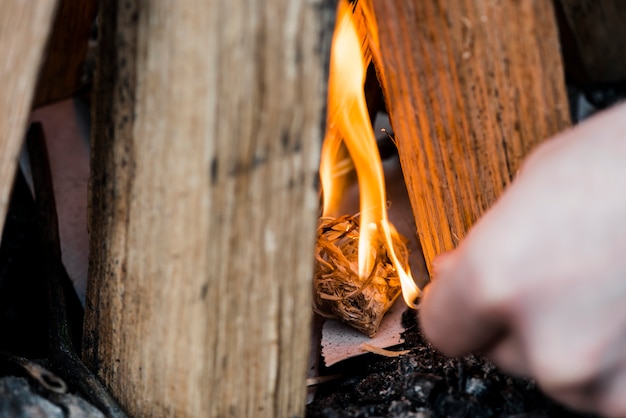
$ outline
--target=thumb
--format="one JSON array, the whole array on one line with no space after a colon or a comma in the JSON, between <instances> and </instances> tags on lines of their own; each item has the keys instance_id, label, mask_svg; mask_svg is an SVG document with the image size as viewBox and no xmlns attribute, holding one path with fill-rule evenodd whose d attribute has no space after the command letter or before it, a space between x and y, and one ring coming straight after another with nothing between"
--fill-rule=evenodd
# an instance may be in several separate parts
<instances>
[{"instance_id":1,"label":"thumb","mask_svg":"<svg viewBox=\"0 0 626 418\"><path fill-rule=\"evenodd\" d=\"M421 327L427 339L436 347L443 352L451 356L457 356L490 347L501 337L505 328L503 320L480 301L477 283L479 279L472 271L471 266L464 262L460 249L438 256L433 263L434 279L425 289L419 313Z\"/></svg>"}]
</instances>

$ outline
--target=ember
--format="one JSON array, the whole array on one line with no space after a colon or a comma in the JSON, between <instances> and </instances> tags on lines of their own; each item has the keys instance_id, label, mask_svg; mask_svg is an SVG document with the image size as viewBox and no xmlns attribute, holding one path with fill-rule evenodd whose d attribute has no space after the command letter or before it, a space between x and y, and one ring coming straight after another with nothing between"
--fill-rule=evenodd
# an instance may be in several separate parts
<instances>
[{"instance_id":1,"label":"ember","mask_svg":"<svg viewBox=\"0 0 626 418\"><path fill-rule=\"evenodd\" d=\"M382 317L402 291L406 304L412 308L420 292L411 276L407 261L408 255L405 244L388 220L382 165L368 113L364 94L365 64L359 39L348 2L343 0L339 5L331 55L328 106L328 127L322 151L320 170L324 204L318 231L317 260L314 288L317 293L314 297L316 310L326 316L336 317L370 336L374 335ZM352 167L356 170L360 191L360 216L342 216L336 219L337 204Z\"/></svg>"}]
</instances>

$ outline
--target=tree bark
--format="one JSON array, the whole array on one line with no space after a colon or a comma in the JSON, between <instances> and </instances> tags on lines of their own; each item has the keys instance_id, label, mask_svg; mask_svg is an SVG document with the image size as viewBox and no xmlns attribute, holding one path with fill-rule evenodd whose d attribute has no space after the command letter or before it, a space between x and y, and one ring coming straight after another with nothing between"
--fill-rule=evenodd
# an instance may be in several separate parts
<instances>
[{"instance_id":1,"label":"tree bark","mask_svg":"<svg viewBox=\"0 0 626 418\"><path fill-rule=\"evenodd\" d=\"M493 203L513 180L524 158L540 141L569 126L569 114L556 26L551 1L422 0L370 0L364 4L363 15L369 24L369 41L384 91L423 250L430 272L433 258L441 252L453 249L472 225Z\"/></svg>"},{"instance_id":2,"label":"tree bark","mask_svg":"<svg viewBox=\"0 0 626 418\"><path fill-rule=\"evenodd\" d=\"M38 0L34 1L7 0L0 2L0 93L0 154L0 237L3 228L11 189L17 165L20 150L24 137L38 73L43 57L43 53L53 21L57 2L52 0L48 1Z\"/></svg>"},{"instance_id":3,"label":"tree bark","mask_svg":"<svg viewBox=\"0 0 626 418\"><path fill-rule=\"evenodd\" d=\"M317 170L325 117L327 67L334 12L333 2L276 0L233 2L225 0L102 1L100 52L94 95L90 224L90 280L87 291L84 357L132 416L213 416L288 417L304 415L315 232L318 212Z\"/></svg>"}]
</instances>

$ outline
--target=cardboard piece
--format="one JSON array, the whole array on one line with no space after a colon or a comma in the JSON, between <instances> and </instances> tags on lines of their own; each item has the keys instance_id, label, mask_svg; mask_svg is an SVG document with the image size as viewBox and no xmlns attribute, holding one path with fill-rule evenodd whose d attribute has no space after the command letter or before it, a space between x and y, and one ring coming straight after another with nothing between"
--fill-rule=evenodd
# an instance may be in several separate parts
<instances>
[{"instance_id":1,"label":"cardboard piece","mask_svg":"<svg viewBox=\"0 0 626 418\"><path fill-rule=\"evenodd\" d=\"M371 338L342 323L337 320L326 320L323 326L322 331L321 350L325 365L330 366L346 359L368 353L359 347L365 343L381 348L387 348L400 344L404 341L400 334L405 330L401 322L403 312L408 309L402 298L399 298L382 320L380 327L376 335Z\"/></svg>"}]
</instances>

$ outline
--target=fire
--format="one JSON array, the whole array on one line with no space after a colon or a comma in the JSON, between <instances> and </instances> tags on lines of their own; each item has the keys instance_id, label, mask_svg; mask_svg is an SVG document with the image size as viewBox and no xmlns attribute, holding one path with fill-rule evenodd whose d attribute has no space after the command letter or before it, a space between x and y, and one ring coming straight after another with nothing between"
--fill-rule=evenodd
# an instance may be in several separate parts
<instances>
[{"instance_id":1,"label":"fire","mask_svg":"<svg viewBox=\"0 0 626 418\"><path fill-rule=\"evenodd\" d=\"M357 174L360 192L360 233L358 245L358 275L363 278L369 277L375 261L375 256L371 250L374 240L383 240L383 244L387 251L399 276L404 300L408 306L415 308L415 299L421 294L409 271L405 270L393 248L392 236L399 234L388 220L382 163L379 154L373 129L368 114L364 91L366 67L360 42L349 5L346 0L342 0L339 4L331 54L328 102L328 128L322 149L320 173L323 196L323 216L328 216L334 212L339 201L346 167L353 163ZM349 160L342 154L342 142L349 153Z\"/></svg>"}]
</instances>

